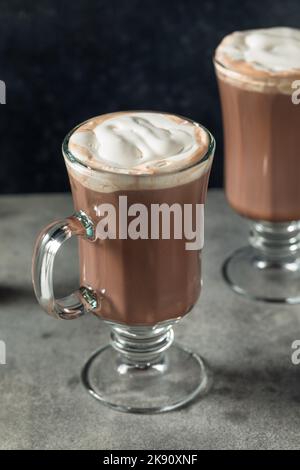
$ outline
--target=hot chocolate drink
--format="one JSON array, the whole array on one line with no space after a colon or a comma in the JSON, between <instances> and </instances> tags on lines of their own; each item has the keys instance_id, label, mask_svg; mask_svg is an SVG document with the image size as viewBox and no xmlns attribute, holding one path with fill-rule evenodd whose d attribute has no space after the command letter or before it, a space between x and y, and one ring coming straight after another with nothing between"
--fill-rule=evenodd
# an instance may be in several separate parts
<instances>
[{"instance_id":1,"label":"hot chocolate drink","mask_svg":"<svg viewBox=\"0 0 300 470\"><path fill-rule=\"evenodd\" d=\"M251 219L273 222L286 222L300 219L300 186L299 182L300 164L300 105L293 104L292 97L293 89L292 85L295 80L300 79L300 30L288 28L271 28L266 29L237 32L225 37L216 50L215 63L222 104L225 147L225 177L226 195L231 206L239 213Z\"/></svg>"},{"instance_id":2,"label":"hot chocolate drink","mask_svg":"<svg viewBox=\"0 0 300 470\"><path fill-rule=\"evenodd\" d=\"M143 204L148 210L147 225L151 225L150 215L152 204L178 204L183 208L185 204L195 205L204 203L212 157L212 143L209 132L189 120L166 114L138 112L108 114L92 119L75 129L65 142L64 153L71 184L72 193L76 210L83 210L93 221L96 227L100 219L98 208L104 204L112 204L118 214L120 196L126 196L128 208L134 204ZM92 241L84 239L79 240L81 284L92 288L99 300L99 308L93 312L107 320L130 325L153 325L168 320L177 318L187 313L195 303L200 293L201 285L201 263L199 250L186 250L186 237L178 238L171 234L170 239L164 239L161 233L157 239L135 239L118 237ZM117 228L122 223L117 219Z\"/></svg>"},{"instance_id":3,"label":"hot chocolate drink","mask_svg":"<svg viewBox=\"0 0 300 470\"><path fill-rule=\"evenodd\" d=\"M280 27L266 29L252 30L233 33L223 39L216 51L214 60L220 92L222 108L225 145L225 183L226 195L230 205L241 215L250 220L249 246L237 250L225 260L222 271L225 279L235 292L258 300L294 303L300 302L299 290L300 268L300 187L299 183L300 161L300 108L294 95L300 75L300 30Z\"/></svg>"},{"instance_id":4,"label":"hot chocolate drink","mask_svg":"<svg viewBox=\"0 0 300 470\"><path fill-rule=\"evenodd\" d=\"M209 382L204 362L199 355L177 345L172 345L174 337L173 324L190 310L197 300L201 290L201 252L203 244L203 207L215 145L212 135L202 126L184 118L163 113L135 111L109 114L94 118L78 126L67 135L63 143L63 152L71 184L73 199L76 211L72 216L52 222L40 232L35 244L32 267L32 277L36 296L44 311L57 318L74 319L91 312L106 322L111 329L111 341L92 355L82 369L82 381L92 396L108 406L121 411L156 413L172 410L189 402L199 395L207 392ZM71 237L79 237L79 246L81 286L65 298L55 298L53 286L55 256L62 245Z\"/></svg>"}]
</instances>

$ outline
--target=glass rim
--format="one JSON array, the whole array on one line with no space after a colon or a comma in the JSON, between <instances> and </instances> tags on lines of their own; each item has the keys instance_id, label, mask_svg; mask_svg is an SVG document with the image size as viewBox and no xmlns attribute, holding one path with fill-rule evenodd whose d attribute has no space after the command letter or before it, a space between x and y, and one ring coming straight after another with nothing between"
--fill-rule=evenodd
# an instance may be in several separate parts
<instances>
[{"instance_id":1,"label":"glass rim","mask_svg":"<svg viewBox=\"0 0 300 470\"><path fill-rule=\"evenodd\" d=\"M79 128L93 119L99 116L112 115L117 112L107 113L92 117L82 122L69 131L63 140L62 145L62 151L63 155L71 165L79 166L81 169L85 169L96 173L113 175L121 177L139 177L144 178L154 177L156 178L165 177L187 171L207 161L214 152L216 144L213 136L207 128L201 124L193 120L177 114L159 111L141 110L130 110L128 111L121 111L125 113L151 113L169 115L174 116L189 122L194 126L202 129L208 135L208 148L204 155L189 165L172 171L167 171L160 173L137 173L133 174L122 172L123 171L118 172L108 169L99 168L89 165L73 155L73 154L69 149L69 141L73 133Z\"/></svg>"},{"instance_id":2,"label":"glass rim","mask_svg":"<svg viewBox=\"0 0 300 470\"><path fill-rule=\"evenodd\" d=\"M291 83L296 80L300 78L300 73L295 72L295 74L289 76L285 75L276 74L272 74L268 77L253 76L247 73L243 73L225 65L225 64L215 58L217 57L215 55L213 58L213 63L215 67L216 71L223 71L224 75L242 82L256 83L262 85L273 87L280 83Z\"/></svg>"}]
</instances>

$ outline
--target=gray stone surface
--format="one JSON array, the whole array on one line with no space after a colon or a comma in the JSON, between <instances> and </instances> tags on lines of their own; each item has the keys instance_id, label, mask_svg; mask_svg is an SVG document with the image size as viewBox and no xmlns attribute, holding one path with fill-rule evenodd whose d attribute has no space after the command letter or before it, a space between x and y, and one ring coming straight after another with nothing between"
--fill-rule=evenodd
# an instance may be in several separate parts
<instances>
[{"instance_id":1,"label":"gray stone surface","mask_svg":"<svg viewBox=\"0 0 300 470\"><path fill-rule=\"evenodd\" d=\"M203 355L209 363L214 374L214 385L208 395L187 408L165 414L149 416L123 414L104 407L86 393L79 379L80 370L85 361L94 350L108 341L108 330L104 324L92 316L68 322L55 320L43 314L33 295L30 276L30 266L34 238L41 227L56 218L70 214L73 206L69 195L4 196L0 198L0 338L7 344L7 365L0 365L0 449L7 449L228 449L271 449L275 448L294 449L299 447L300 433L300 366L292 366L290 358L292 341L300 337L300 307L265 304L244 299L231 292L221 279L220 266L225 256L245 242L247 234L247 224L228 208L221 191L209 191L206 212L206 238L203 264L204 286L202 295L194 311L178 324L175 331L178 342L187 345ZM57 290L67 293L77 280L76 245L71 242L58 261L56 266Z\"/></svg>"}]
</instances>

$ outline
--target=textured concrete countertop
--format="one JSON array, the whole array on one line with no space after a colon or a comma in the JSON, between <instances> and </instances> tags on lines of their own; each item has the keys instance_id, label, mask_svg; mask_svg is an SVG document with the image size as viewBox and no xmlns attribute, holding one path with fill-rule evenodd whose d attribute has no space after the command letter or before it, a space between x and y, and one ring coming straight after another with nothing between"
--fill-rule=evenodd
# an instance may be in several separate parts
<instances>
[{"instance_id":1,"label":"textured concrete countertop","mask_svg":"<svg viewBox=\"0 0 300 470\"><path fill-rule=\"evenodd\" d=\"M175 327L177 341L188 346L205 357L214 373L214 385L206 397L181 410L159 415L132 415L113 411L101 405L86 392L79 379L81 367L95 349L108 343L108 330L104 324L91 315L69 322L54 320L42 312L33 295L30 274L30 265L34 238L41 227L54 219L73 213L70 195L5 196L0 198L0 339L7 343L7 365L0 365L0 449L206 449L247 448L268 449L277 448L294 449L300 447L300 366L292 366L290 358L292 341L300 337L300 306L285 306L260 303L248 300L236 295L224 284L220 272L221 263L226 255L246 242L247 224L230 210L221 191L209 191L206 212L206 237L203 261L204 288L200 299L193 312ZM76 245L72 240L55 264L58 289L65 294L77 282Z\"/></svg>"}]
</instances>

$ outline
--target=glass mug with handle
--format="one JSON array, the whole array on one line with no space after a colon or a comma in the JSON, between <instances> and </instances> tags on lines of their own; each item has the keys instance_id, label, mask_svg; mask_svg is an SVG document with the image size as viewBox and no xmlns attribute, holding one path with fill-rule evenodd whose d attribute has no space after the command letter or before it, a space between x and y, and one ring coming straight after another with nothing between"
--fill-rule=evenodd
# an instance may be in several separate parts
<instances>
[{"instance_id":1,"label":"glass mug with handle","mask_svg":"<svg viewBox=\"0 0 300 470\"><path fill-rule=\"evenodd\" d=\"M201 286L201 257L202 241L196 240L203 231L203 209L215 146L213 136L202 126L183 117L153 112L123 112L99 116L79 125L66 136L63 143L63 153L70 181L75 211L74 215L50 224L38 235L33 256L33 282L36 296L43 309L52 316L64 319L74 319L89 311L105 321L111 328L111 343L93 354L83 369L82 376L84 384L92 395L106 405L122 411L141 412L158 412L171 410L187 403L206 390L208 381L204 363L198 355L173 344L173 325L194 306L200 294ZM62 244L73 236L79 237L80 289L63 299L56 299L53 290L53 270L55 257ZM192 220L197 222L196 233L183 230ZM168 225L174 220L173 231Z\"/></svg>"}]
</instances>

